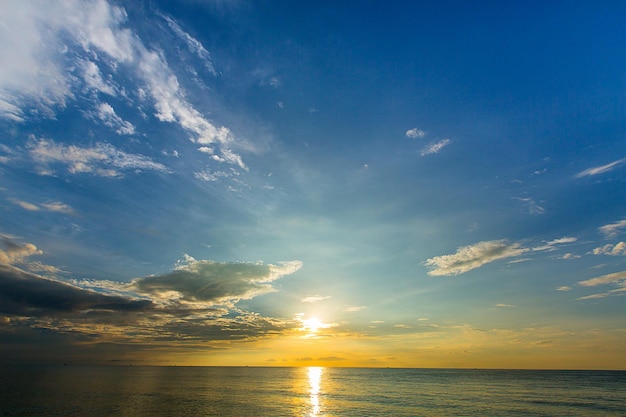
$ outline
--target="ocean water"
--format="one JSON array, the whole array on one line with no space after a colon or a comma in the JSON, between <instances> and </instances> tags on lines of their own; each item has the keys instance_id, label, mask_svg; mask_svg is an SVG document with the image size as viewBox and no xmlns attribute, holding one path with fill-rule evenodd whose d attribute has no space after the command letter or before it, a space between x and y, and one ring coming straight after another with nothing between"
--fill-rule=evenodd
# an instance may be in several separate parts
<instances>
[{"instance_id":1,"label":"ocean water","mask_svg":"<svg viewBox=\"0 0 626 417\"><path fill-rule=\"evenodd\" d=\"M501 370L319 368L193 367L84 367L76 366L30 367L5 367L0 370L0 416L218 416L222 417L285 416L583 416L626 416L626 371L547 371Z\"/></svg>"}]
</instances>

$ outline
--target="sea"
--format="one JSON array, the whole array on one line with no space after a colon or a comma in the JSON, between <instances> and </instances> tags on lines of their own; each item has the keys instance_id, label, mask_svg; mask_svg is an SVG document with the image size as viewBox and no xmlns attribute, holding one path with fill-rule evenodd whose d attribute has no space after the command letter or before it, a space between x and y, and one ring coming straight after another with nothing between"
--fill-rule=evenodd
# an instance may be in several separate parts
<instances>
[{"instance_id":1,"label":"sea","mask_svg":"<svg viewBox=\"0 0 626 417\"><path fill-rule=\"evenodd\" d=\"M0 368L0 416L182 416L257 417L304 416L312 417L349 416L626 416L626 371L596 371L432 369L285 367L173 367L11 366Z\"/></svg>"}]
</instances>

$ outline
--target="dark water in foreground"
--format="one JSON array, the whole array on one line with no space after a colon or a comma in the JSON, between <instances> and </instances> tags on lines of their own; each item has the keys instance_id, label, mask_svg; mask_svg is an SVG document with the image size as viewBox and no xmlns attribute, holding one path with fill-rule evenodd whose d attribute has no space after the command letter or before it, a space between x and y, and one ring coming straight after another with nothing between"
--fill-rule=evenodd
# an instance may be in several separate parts
<instances>
[{"instance_id":1,"label":"dark water in foreground","mask_svg":"<svg viewBox=\"0 0 626 417\"><path fill-rule=\"evenodd\" d=\"M528 371L486 370L411 369L179 367L17 367L0 369L0 416L221 416L312 416L611 416L626 416L626 372L596 371Z\"/></svg>"}]
</instances>

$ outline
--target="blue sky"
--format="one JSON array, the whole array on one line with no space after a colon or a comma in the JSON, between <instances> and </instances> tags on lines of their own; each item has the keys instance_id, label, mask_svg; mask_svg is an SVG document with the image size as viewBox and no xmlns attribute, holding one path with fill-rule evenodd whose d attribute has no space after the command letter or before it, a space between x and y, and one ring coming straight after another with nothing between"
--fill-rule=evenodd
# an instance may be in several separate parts
<instances>
[{"instance_id":1,"label":"blue sky","mask_svg":"<svg viewBox=\"0 0 626 417\"><path fill-rule=\"evenodd\" d=\"M47 3L10 1L0 8L0 211L0 332L6 340L3 357L31 361L100 362L286 365L625 368L626 318L626 153L624 5L619 2L480 2L470 6L461 2L263 2L231 1L126 2L66 0Z\"/></svg>"}]
</instances>

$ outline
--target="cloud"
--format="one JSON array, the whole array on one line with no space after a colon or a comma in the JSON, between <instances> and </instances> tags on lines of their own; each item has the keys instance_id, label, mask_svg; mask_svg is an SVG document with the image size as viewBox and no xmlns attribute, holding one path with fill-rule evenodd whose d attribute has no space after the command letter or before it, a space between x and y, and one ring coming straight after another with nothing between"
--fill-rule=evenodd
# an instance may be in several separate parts
<instances>
[{"instance_id":1,"label":"cloud","mask_svg":"<svg viewBox=\"0 0 626 417\"><path fill-rule=\"evenodd\" d=\"M587 287L591 287L600 285L613 284L626 284L626 271L619 272L608 274L597 277L591 279L578 282L578 285Z\"/></svg>"},{"instance_id":2,"label":"cloud","mask_svg":"<svg viewBox=\"0 0 626 417\"><path fill-rule=\"evenodd\" d=\"M513 308L517 306L508 304L501 303L494 305L499 308Z\"/></svg>"},{"instance_id":3,"label":"cloud","mask_svg":"<svg viewBox=\"0 0 626 417\"><path fill-rule=\"evenodd\" d=\"M597 299L613 296L622 296L626 294L626 271L613 273L604 275L590 279L578 282L578 286L589 287L594 287L604 285L616 285L618 288L607 291L601 293L597 293L577 298L578 300Z\"/></svg>"},{"instance_id":4,"label":"cloud","mask_svg":"<svg viewBox=\"0 0 626 417\"><path fill-rule=\"evenodd\" d=\"M199 41L186 32L171 18L162 14L161 16L167 23L170 28L178 37L184 41L190 51L199 57L203 62L206 69L211 73L215 75L217 74L214 68L210 54Z\"/></svg>"},{"instance_id":5,"label":"cloud","mask_svg":"<svg viewBox=\"0 0 626 417\"><path fill-rule=\"evenodd\" d=\"M3 23L0 27L0 59L3 63L0 73L0 116L18 122L26 118L24 108L36 107L36 114L53 116L56 109L66 107L66 101L75 99L75 91L82 85L92 90L110 95L116 95L118 90L112 80L103 78L101 68L108 66L112 77L119 73L118 67L123 66L140 85L136 89L144 99L150 99L155 110L154 114L160 121L178 124L181 128L190 133L190 141L201 144L216 144L220 162L230 163L247 170L242 158L233 150L233 146L241 145L227 127L218 127L205 118L187 99L176 77L161 52L149 49L135 32L127 27L128 15L123 8L103 0L66 0L50 3L25 0L18 3L7 4L3 9ZM133 125L120 118L107 103L97 103L93 113L122 134L132 134L135 129ZM169 26L204 63L209 70L213 68L208 51L195 39L182 30L170 17L164 17ZM101 65L92 61L97 57ZM66 53L71 47L72 53Z\"/></svg>"},{"instance_id":6,"label":"cloud","mask_svg":"<svg viewBox=\"0 0 626 417\"><path fill-rule=\"evenodd\" d=\"M545 209L534 201L534 199L528 197L528 198L513 197L513 199L522 202L528 213L534 215L540 215L545 213Z\"/></svg>"},{"instance_id":7,"label":"cloud","mask_svg":"<svg viewBox=\"0 0 626 417\"><path fill-rule=\"evenodd\" d=\"M552 246L557 245L577 242L578 239L575 237L565 237L556 239L553 240L548 242L548 245Z\"/></svg>"},{"instance_id":8,"label":"cloud","mask_svg":"<svg viewBox=\"0 0 626 417\"><path fill-rule=\"evenodd\" d=\"M573 237L563 237L546 242L538 246L533 247L531 250L535 252L540 251L553 251L557 249L559 245L564 245L577 242L577 238Z\"/></svg>"},{"instance_id":9,"label":"cloud","mask_svg":"<svg viewBox=\"0 0 626 417\"><path fill-rule=\"evenodd\" d=\"M302 299L301 298L301 302L306 303L315 303L331 298L331 296L324 296L317 295L313 296L308 296Z\"/></svg>"},{"instance_id":10,"label":"cloud","mask_svg":"<svg viewBox=\"0 0 626 417\"><path fill-rule=\"evenodd\" d=\"M3 264L0 264L0 311L5 314L29 317L38 317L61 313L83 312L91 310L124 311L122 312L145 310L151 308L153 304L149 301L129 299L117 296L111 296L84 290L65 283L40 277Z\"/></svg>"},{"instance_id":11,"label":"cloud","mask_svg":"<svg viewBox=\"0 0 626 417\"><path fill-rule=\"evenodd\" d=\"M557 249L559 245L567 244L576 242L578 238L572 237L562 237L531 247L525 247L518 243L510 243L505 240L500 240L486 241L458 248L456 253L448 255L436 256L425 261L424 265L432 269L427 273L432 276L451 276L461 274L477 268L497 260L504 259L537 252L553 251ZM524 262L533 258L519 258L509 261L509 264Z\"/></svg>"},{"instance_id":12,"label":"cloud","mask_svg":"<svg viewBox=\"0 0 626 417\"><path fill-rule=\"evenodd\" d=\"M65 98L71 93L64 73L55 54L60 45L45 35L44 29L47 24L53 30L55 15L63 9L61 4L46 4L25 1L2 4L2 25L0 25L0 60L3 64L0 70L0 114L6 119L19 122L23 121L25 116L21 108L25 98L32 97L44 110L54 105L64 105Z\"/></svg>"},{"instance_id":13,"label":"cloud","mask_svg":"<svg viewBox=\"0 0 626 417\"><path fill-rule=\"evenodd\" d=\"M10 201L24 209L28 211L37 211L41 209L38 206L31 203L16 199L12 198L9 198Z\"/></svg>"},{"instance_id":14,"label":"cloud","mask_svg":"<svg viewBox=\"0 0 626 417\"><path fill-rule=\"evenodd\" d=\"M495 240L481 242L471 245L461 247L453 254L433 257L424 262L427 267L432 269L427 273L432 276L447 276L458 275L480 267L488 263L498 260L521 255L529 251L516 242L511 244L503 240Z\"/></svg>"},{"instance_id":15,"label":"cloud","mask_svg":"<svg viewBox=\"0 0 626 417\"><path fill-rule=\"evenodd\" d=\"M406 137L409 138L415 139L416 138L422 138L426 136L427 132L424 131L418 128L412 128L414 129L407 130L405 134Z\"/></svg>"},{"instance_id":16,"label":"cloud","mask_svg":"<svg viewBox=\"0 0 626 417\"><path fill-rule=\"evenodd\" d=\"M56 202L44 203L40 206L27 202L13 198L9 198L10 201L26 210L31 211L38 211L42 209L42 208L49 211L62 213L67 214L75 214L75 211L68 205L61 202Z\"/></svg>"},{"instance_id":17,"label":"cloud","mask_svg":"<svg viewBox=\"0 0 626 417\"><path fill-rule=\"evenodd\" d=\"M235 305L238 301L251 298L274 290L272 282L299 269L302 263L295 261L272 265L199 261L187 256L169 273L138 278L128 283L100 280L76 280L64 281L54 278L48 278L16 268L13 264L19 264L33 270L39 264L28 261L27 257L43 253L31 244L18 245L8 236L3 236L4 249L0 250L0 312L8 316L15 329L46 329L52 332L87 336L94 341L116 341L122 343L134 343L155 340L177 344L199 344L205 346L212 341L249 339L297 328L298 323L293 320L275 319L239 309Z\"/></svg>"},{"instance_id":18,"label":"cloud","mask_svg":"<svg viewBox=\"0 0 626 417\"><path fill-rule=\"evenodd\" d=\"M200 303L206 305L233 305L239 301L274 291L271 283L285 275L289 275L301 268L302 263L298 261L286 262L279 265L272 265L237 263L221 263L210 261L197 261L192 258L181 264L172 273L134 279L130 284L129 289L165 304L187 304Z\"/></svg>"},{"instance_id":19,"label":"cloud","mask_svg":"<svg viewBox=\"0 0 626 417\"><path fill-rule=\"evenodd\" d=\"M194 174L195 178L205 181L213 182L218 180L221 178L230 177L234 174L224 171L216 171L212 172L209 170L203 170L205 171L195 172Z\"/></svg>"},{"instance_id":20,"label":"cloud","mask_svg":"<svg viewBox=\"0 0 626 417\"><path fill-rule=\"evenodd\" d=\"M94 61L85 60L81 62L82 64L82 68L83 72L82 77L83 81L88 88L111 96L116 96L117 94L116 88L108 82L104 81L100 70L98 66Z\"/></svg>"},{"instance_id":21,"label":"cloud","mask_svg":"<svg viewBox=\"0 0 626 417\"><path fill-rule=\"evenodd\" d=\"M0 235L0 241L2 244L2 249L0 249L0 265L4 265L6 266L23 263L26 258L35 255L39 255L43 253L42 251L38 249L35 245L28 243L21 245L15 242L11 237L4 235Z\"/></svg>"},{"instance_id":22,"label":"cloud","mask_svg":"<svg viewBox=\"0 0 626 417\"><path fill-rule=\"evenodd\" d=\"M45 203L41 205L46 209L50 211L62 213L67 214L75 214L75 210L73 208L66 204L58 201L55 202Z\"/></svg>"},{"instance_id":23,"label":"cloud","mask_svg":"<svg viewBox=\"0 0 626 417\"><path fill-rule=\"evenodd\" d=\"M153 170L165 173L170 173L169 169L163 165L152 160L146 156L126 153L107 143L98 143L92 147L83 147L71 145L58 144L51 140L38 139L29 145L29 152L33 160L43 165L42 173L49 173L48 167L52 164L59 164L67 166L68 172L73 174L86 173L106 177L121 177L123 171L138 171Z\"/></svg>"},{"instance_id":24,"label":"cloud","mask_svg":"<svg viewBox=\"0 0 626 417\"><path fill-rule=\"evenodd\" d=\"M565 292L570 291L573 289L569 286L561 286L557 288L557 291L561 291Z\"/></svg>"},{"instance_id":25,"label":"cloud","mask_svg":"<svg viewBox=\"0 0 626 417\"><path fill-rule=\"evenodd\" d=\"M621 233L621 229L626 228L626 219L613 223L609 224L599 227L598 231L606 237L604 238L611 238L616 236Z\"/></svg>"},{"instance_id":26,"label":"cloud","mask_svg":"<svg viewBox=\"0 0 626 417\"><path fill-rule=\"evenodd\" d=\"M617 167L625 163L626 163L626 158L623 158L602 166L594 167L584 170L575 175L576 178L580 178L588 176L593 176L605 173L612 170Z\"/></svg>"},{"instance_id":27,"label":"cloud","mask_svg":"<svg viewBox=\"0 0 626 417\"><path fill-rule=\"evenodd\" d=\"M626 243L622 241L614 245L608 244L601 247L596 248L591 252L595 255L625 256L626 254Z\"/></svg>"},{"instance_id":28,"label":"cloud","mask_svg":"<svg viewBox=\"0 0 626 417\"><path fill-rule=\"evenodd\" d=\"M357 312L363 310L367 308L366 306L347 306L345 309L346 312Z\"/></svg>"},{"instance_id":29,"label":"cloud","mask_svg":"<svg viewBox=\"0 0 626 417\"><path fill-rule=\"evenodd\" d=\"M435 154L439 152L445 147L451 143L451 139L443 139L443 140L429 144L420 151L421 156L427 156L425 155Z\"/></svg>"},{"instance_id":30,"label":"cloud","mask_svg":"<svg viewBox=\"0 0 626 417\"><path fill-rule=\"evenodd\" d=\"M131 135L135 133L135 127L129 122L124 120L116 114L113 108L107 103L101 103L98 107L97 111L97 115L100 120L102 120L105 125L114 129L118 134L123 135Z\"/></svg>"}]
</instances>

